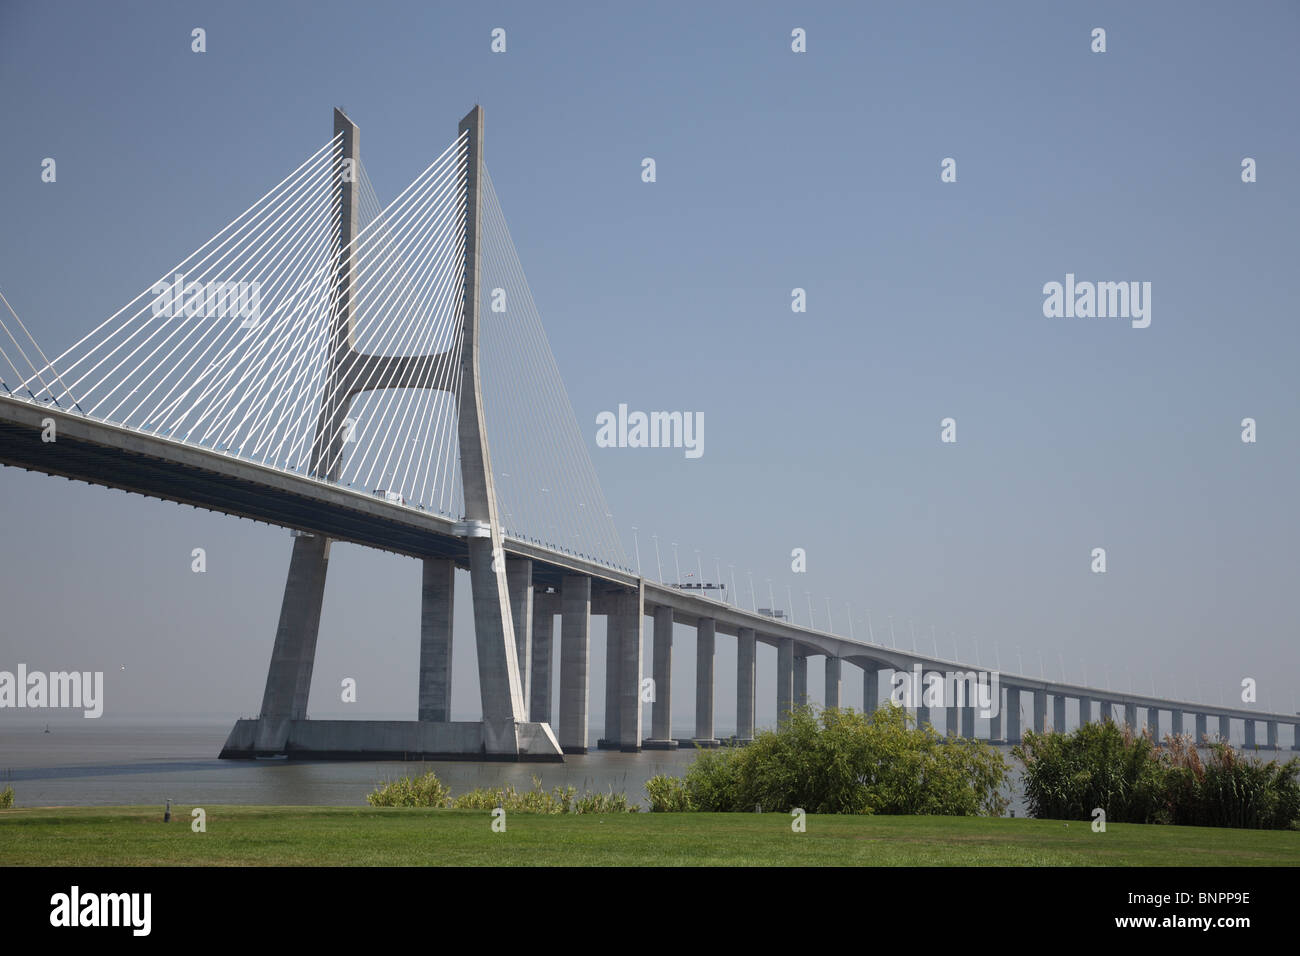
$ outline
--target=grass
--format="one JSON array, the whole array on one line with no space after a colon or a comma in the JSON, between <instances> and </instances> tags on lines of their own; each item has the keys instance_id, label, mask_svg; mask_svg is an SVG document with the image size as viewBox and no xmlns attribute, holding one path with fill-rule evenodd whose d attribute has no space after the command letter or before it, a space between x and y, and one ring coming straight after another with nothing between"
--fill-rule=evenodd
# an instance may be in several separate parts
<instances>
[{"instance_id":1,"label":"grass","mask_svg":"<svg viewBox=\"0 0 1300 956\"><path fill-rule=\"evenodd\" d=\"M0 811L0 866L241 865L654 865L1127 866L1185 866L1300 865L1300 832L1109 824L1105 834L1091 832L1089 823L1003 818L892 816L808 816L806 833L792 833L789 816L778 814L618 814L589 816L508 814L506 833L493 833L490 812L393 808L207 806L207 833L191 832L189 808L173 807L173 821L164 825L160 808L148 807L24 808Z\"/></svg>"}]
</instances>

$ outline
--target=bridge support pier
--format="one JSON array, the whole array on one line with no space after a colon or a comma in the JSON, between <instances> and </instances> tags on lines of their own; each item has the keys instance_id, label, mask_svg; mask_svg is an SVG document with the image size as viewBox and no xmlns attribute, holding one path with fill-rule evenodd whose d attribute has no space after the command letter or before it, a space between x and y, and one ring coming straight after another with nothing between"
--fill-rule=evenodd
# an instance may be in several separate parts
<instances>
[{"instance_id":1,"label":"bridge support pier","mask_svg":"<svg viewBox=\"0 0 1300 956\"><path fill-rule=\"evenodd\" d=\"M918 704L915 708L915 717L917 727L924 727L928 725L932 725L931 709L927 706Z\"/></svg>"},{"instance_id":2,"label":"bridge support pier","mask_svg":"<svg viewBox=\"0 0 1300 956\"><path fill-rule=\"evenodd\" d=\"M1170 711L1171 721L1171 731L1174 735L1179 736L1183 735L1184 731L1183 711L1176 709Z\"/></svg>"},{"instance_id":3,"label":"bridge support pier","mask_svg":"<svg viewBox=\"0 0 1300 956\"><path fill-rule=\"evenodd\" d=\"M1035 690L1033 693L1033 716L1034 730L1038 733L1044 733L1046 729L1046 692L1043 690Z\"/></svg>"},{"instance_id":4,"label":"bridge support pier","mask_svg":"<svg viewBox=\"0 0 1300 956\"><path fill-rule=\"evenodd\" d=\"M1246 719L1244 722L1244 747L1247 749L1256 749L1256 722L1252 719Z\"/></svg>"},{"instance_id":5,"label":"bridge support pier","mask_svg":"<svg viewBox=\"0 0 1300 956\"><path fill-rule=\"evenodd\" d=\"M1060 733L1065 733L1067 729L1066 714L1066 699L1063 695L1057 694L1053 696L1053 729Z\"/></svg>"},{"instance_id":6,"label":"bridge support pier","mask_svg":"<svg viewBox=\"0 0 1300 956\"><path fill-rule=\"evenodd\" d=\"M945 709L945 736L950 737L960 736L960 719L959 708L954 705L949 704Z\"/></svg>"},{"instance_id":7,"label":"bridge support pier","mask_svg":"<svg viewBox=\"0 0 1300 956\"><path fill-rule=\"evenodd\" d=\"M1159 709L1154 707L1149 707L1146 709L1147 719L1147 726L1154 742L1159 743L1161 739L1160 732L1160 724Z\"/></svg>"},{"instance_id":8,"label":"bridge support pier","mask_svg":"<svg viewBox=\"0 0 1300 956\"><path fill-rule=\"evenodd\" d=\"M992 704L991 713L989 719L989 732L988 741L993 742L1000 742L1003 738L1002 724L1005 706L1003 699L1003 689L998 685Z\"/></svg>"},{"instance_id":9,"label":"bridge support pier","mask_svg":"<svg viewBox=\"0 0 1300 956\"><path fill-rule=\"evenodd\" d=\"M559 712L560 744L565 754L586 754L588 750L590 646L591 579L581 575L567 575L563 577L561 593L561 659Z\"/></svg>"},{"instance_id":10,"label":"bridge support pier","mask_svg":"<svg viewBox=\"0 0 1300 956\"><path fill-rule=\"evenodd\" d=\"M552 718L553 650L554 616L559 610L559 593L539 593L534 596L530 675L529 717L531 721L551 723Z\"/></svg>"},{"instance_id":11,"label":"bridge support pier","mask_svg":"<svg viewBox=\"0 0 1300 956\"><path fill-rule=\"evenodd\" d=\"M1109 721L1114 722L1114 707L1113 702L1107 699L1103 699L1099 701L1099 715L1098 720L1102 723Z\"/></svg>"},{"instance_id":12,"label":"bridge support pier","mask_svg":"<svg viewBox=\"0 0 1300 956\"><path fill-rule=\"evenodd\" d=\"M754 736L756 671L756 635L753 629L741 627L738 631L737 644L737 707L736 736L737 742L751 742Z\"/></svg>"},{"instance_id":13,"label":"bridge support pier","mask_svg":"<svg viewBox=\"0 0 1300 956\"><path fill-rule=\"evenodd\" d=\"M1137 718L1137 707L1135 703L1125 703L1124 708L1124 716L1125 724L1136 733L1138 731Z\"/></svg>"},{"instance_id":14,"label":"bridge support pier","mask_svg":"<svg viewBox=\"0 0 1300 956\"><path fill-rule=\"evenodd\" d=\"M1194 715L1195 738L1194 743L1199 746L1203 744L1208 734L1208 722L1207 715L1203 713L1199 713Z\"/></svg>"},{"instance_id":15,"label":"bridge support pier","mask_svg":"<svg viewBox=\"0 0 1300 956\"><path fill-rule=\"evenodd\" d=\"M510 598L511 611L522 696L525 703L531 701L531 686L530 682L532 659L534 592L532 579L533 563L531 559L509 557L506 561L507 588Z\"/></svg>"},{"instance_id":16,"label":"bridge support pier","mask_svg":"<svg viewBox=\"0 0 1300 956\"><path fill-rule=\"evenodd\" d=\"M961 708L961 732L963 737L970 739L974 739L976 735L975 725L976 715L976 709L972 706L966 706Z\"/></svg>"},{"instance_id":17,"label":"bridge support pier","mask_svg":"<svg viewBox=\"0 0 1300 956\"><path fill-rule=\"evenodd\" d=\"M652 676L654 683L654 698L651 711L651 737L642 742L643 749L664 750L678 749L678 742L672 736L672 683L673 629L674 621L672 608L665 606L655 606L653 614L653 629Z\"/></svg>"},{"instance_id":18,"label":"bridge support pier","mask_svg":"<svg viewBox=\"0 0 1300 956\"><path fill-rule=\"evenodd\" d=\"M873 668L863 667L863 714L873 714L878 708L880 699L879 686L879 670Z\"/></svg>"},{"instance_id":19,"label":"bridge support pier","mask_svg":"<svg viewBox=\"0 0 1300 956\"><path fill-rule=\"evenodd\" d=\"M606 624L606 657L605 712L603 734L597 741L597 749L618 749L621 743L622 648L621 644L622 630L618 625L616 608L610 607L612 595L602 596L597 612L605 612Z\"/></svg>"},{"instance_id":20,"label":"bridge support pier","mask_svg":"<svg viewBox=\"0 0 1300 956\"><path fill-rule=\"evenodd\" d=\"M1269 750L1278 750L1278 726L1277 721L1268 721L1266 724L1266 745Z\"/></svg>"},{"instance_id":21,"label":"bridge support pier","mask_svg":"<svg viewBox=\"0 0 1300 956\"><path fill-rule=\"evenodd\" d=\"M840 708L842 660L838 657L827 655L825 663L825 708Z\"/></svg>"},{"instance_id":22,"label":"bridge support pier","mask_svg":"<svg viewBox=\"0 0 1300 956\"><path fill-rule=\"evenodd\" d=\"M692 742L699 747L715 747L719 743L714 734L715 668L716 622L713 618L700 618L697 623L696 657L695 734Z\"/></svg>"},{"instance_id":23,"label":"bridge support pier","mask_svg":"<svg viewBox=\"0 0 1300 956\"><path fill-rule=\"evenodd\" d=\"M1092 700L1090 697L1082 696L1078 700L1078 718L1079 726L1082 726L1092 721Z\"/></svg>"},{"instance_id":24,"label":"bridge support pier","mask_svg":"<svg viewBox=\"0 0 1300 956\"><path fill-rule=\"evenodd\" d=\"M614 599L615 612L610 619L619 632L619 727L618 744L621 751L627 753L640 753L642 736L642 716L641 683L643 667L643 639L644 593L639 584L637 589L620 591Z\"/></svg>"},{"instance_id":25,"label":"bridge support pier","mask_svg":"<svg viewBox=\"0 0 1300 956\"><path fill-rule=\"evenodd\" d=\"M1227 716L1221 716L1218 718L1219 730L1218 732L1221 739L1226 742L1230 741L1231 718Z\"/></svg>"},{"instance_id":26,"label":"bridge support pier","mask_svg":"<svg viewBox=\"0 0 1300 956\"><path fill-rule=\"evenodd\" d=\"M809 703L807 685L807 655L796 652L794 659L794 700L796 706L802 708L807 707Z\"/></svg>"},{"instance_id":27,"label":"bridge support pier","mask_svg":"<svg viewBox=\"0 0 1300 956\"><path fill-rule=\"evenodd\" d=\"M1006 706L1005 710L1006 722L1006 743L1014 745L1022 743L1021 721L1020 689L1016 687L1007 687L1006 692Z\"/></svg>"},{"instance_id":28,"label":"bridge support pier","mask_svg":"<svg viewBox=\"0 0 1300 956\"><path fill-rule=\"evenodd\" d=\"M777 649L777 675L776 700L778 725L786 724L795 705L795 652L793 639L783 638L778 640Z\"/></svg>"},{"instance_id":29,"label":"bridge support pier","mask_svg":"<svg viewBox=\"0 0 1300 956\"><path fill-rule=\"evenodd\" d=\"M424 559L422 563L421 639L419 681L418 717L419 721L446 722L450 720L455 564L449 559Z\"/></svg>"}]
</instances>

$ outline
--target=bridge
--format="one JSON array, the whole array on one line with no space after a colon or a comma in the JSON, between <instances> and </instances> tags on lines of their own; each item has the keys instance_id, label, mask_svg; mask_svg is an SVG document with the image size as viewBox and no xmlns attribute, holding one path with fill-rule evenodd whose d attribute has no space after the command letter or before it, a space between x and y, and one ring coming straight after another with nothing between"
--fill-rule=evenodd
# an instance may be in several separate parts
<instances>
[{"instance_id":1,"label":"bridge","mask_svg":"<svg viewBox=\"0 0 1300 956\"><path fill-rule=\"evenodd\" d=\"M737 638L737 742L754 737L757 646L776 648L778 716L808 700L807 659L825 657L825 706L841 707L844 662L864 671L863 711L873 711L899 687L922 724L941 706L947 733L975 737L977 716L988 720L988 740L1018 743L1026 704L1033 729L1066 728L1068 701L1078 721L1117 719L1137 729L1139 707L1151 732L1183 733L1189 716L1198 740L1243 723L1246 746L1279 747L1278 725L1290 725L1293 749L1300 749L1300 716L1134 694L998 671L989 684L981 667L802 626L768 609L653 580L629 566L544 333L483 158L484 114L477 106L460 122L455 139L397 198L381 208L361 160L359 127L336 109L332 139L219 233L69 349L50 360L12 308L0 325L0 463L288 527L294 539L259 717L236 721L221 754L231 758L288 754L349 758L556 760L600 746L630 751L719 744L714 725L715 643L718 633ZM331 542L347 541L422 561L417 715L408 721L308 720L307 707ZM470 574L482 720L450 720L454 580L458 570ZM689 742L672 738L674 625L696 629L695 729ZM605 729L594 743L589 730L591 616L606 616ZM642 726L646 670L653 680L650 727ZM653 618L652 658L643 660L644 618ZM559 694L553 695L555 642L559 642Z\"/></svg>"}]
</instances>

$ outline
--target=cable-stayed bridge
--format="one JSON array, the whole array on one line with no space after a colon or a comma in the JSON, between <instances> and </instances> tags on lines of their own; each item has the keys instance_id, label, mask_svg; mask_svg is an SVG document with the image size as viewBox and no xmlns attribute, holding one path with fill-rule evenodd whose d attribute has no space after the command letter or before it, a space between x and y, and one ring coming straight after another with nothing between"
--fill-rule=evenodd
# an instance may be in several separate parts
<instances>
[{"instance_id":1,"label":"cable-stayed bridge","mask_svg":"<svg viewBox=\"0 0 1300 956\"><path fill-rule=\"evenodd\" d=\"M557 759L589 749L590 616L607 616L605 744L628 751L678 746L671 736L673 627L696 628L695 737L700 746L714 745L714 639L719 632L737 637L737 740L753 738L757 645L776 647L778 715L807 699L807 659L825 656L825 705L840 706L842 662L863 668L865 710L887 698L881 672L939 674L945 680L909 683L909 703L924 722L941 706L947 731L974 737L976 717L987 718L990 739L1017 741L1025 708L1035 728L1065 727L1067 701L1076 701L1079 720L1116 718L1160 732L1162 712L1177 733L1191 714L1198 739L1243 720L1248 747L1262 722L1267 746L1278 747L1278 726L1287 723L1300 747L1300 717L1110 691L1002 672L989 685L978 667L795 625L786 619L642 577L627 562L483 160L483 113L477 106L462 120L452 143L389 204L381 206L360 158L359 127L336 109L333 138L220 232L120 310L51 360L12 309L0 321L0 462L289 527L295 535L260 715L235 723L222 756L303 755ZM306 716L330 547L338 539L419 558L423 564L417 715L410 721L313 721ZM450 721L453 585L458 568L470 574L483 720ZM653 662L643 660L643 617L653 617ZM555 640L559 639L559 700L553 700ZM645 734L641 705L652 697L651 726Z\"/></svg>"}]
</instances>

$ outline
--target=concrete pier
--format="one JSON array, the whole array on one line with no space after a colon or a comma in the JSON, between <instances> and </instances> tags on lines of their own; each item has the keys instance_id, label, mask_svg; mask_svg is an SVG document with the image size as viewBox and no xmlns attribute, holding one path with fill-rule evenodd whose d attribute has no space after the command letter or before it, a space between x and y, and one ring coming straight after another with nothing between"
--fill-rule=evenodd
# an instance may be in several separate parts
<instances>
[{"instance_id":1,"label":"concrete pier","mask_svg":"<svg viewBox=\"0 0 1300 956\"><path fill-rule=\"evenodd\" d=\"M419 721L450 722L455 564L449 559L425 559L422 564L421 615L421 633L417 716Z\"/></svg>"},{"instance_id":2,"label":"concrete pier","mask_svg":"<svg viewBox=\"0 0 1300 956\"><path fill-rule=\"evenodd\" d=\"M1113 702L1106 699L1099 700L1099 722L1103 722L1110 721L1114 722L1115 718Z\"/></svg>"},{"instance_id":3,"label":"concrete pier","mask_svg":"<svg viewBox=\"0 0 1300 956\"><path fill-rule=\"evenodd\" d=\"M1146 708L1147 722L1147 727L1153 740L1157 743L1161 742L1159 708L1149 707Z\"/></svg>"},{"instance_id":4,"label":"concrete pier","mask_svg":"<svg viewBox=\"0 0 1300 956\"><path fill-rule=\"evenodd\" d=\"M1195 729L1194 736L1194 743L1200 746L1208 735L1208 722L1207 715L1203 713L1198 713L1194 715L1194 725Z\"/></svg>"},{"instance_id":5,"label":"concrete pier","mask_svg":"<svg viewBox=\"0 0 1300 956\"><path fill-rule=\"evenodd\" d=\"M1175 736L1183 735L1183 711L1176 709L1171 711L1171 731Z\"/></svg>"},{"instance_id":6,"label":"concrete pier","mask_svg":"<svg viewBox=\"0 0 1300 956\"><path fill-rule=\"evenodd\" d=\"M777 677L776 700L778 725L785 723L794 707L795 695L794 675L795 671L794 639L785 638L778 641Z\"/></svg>"},{"instance_id":7,"label":"concrete pier","mask_svg":"<svg viewBox=\"0 0 1300 956\"><path fill-rule=\"evenodd\" d=\"M1247 749L1256 749L1256 722L1251 719L1244 720L1244 747Z\"/></svg>"},{"instance_id":8,"label":"concrete pier","mask_svg":"<svg viewBox=\"0 0 1300 956\"><path fill-rule=\"evenodd\" d=\"M1124 720L1126 725L1136 733L1138 731L1137 716L1137 707L1135 703L1126 703L1124 706Z\"/></svg>"},{"instance_id":9,"label":"concrete pier","mask_svg":"<svg viewBox=\"0 0 1300 956\"><path fill-rule=\"evenodd\" d=\"M531 682L534 593L532 578L533 564L531 559L509 557L506 561L507 588L510 598L511 612L522 694L525 702L531 701Z\"/></svg>"},{"instance_id":10,"label":"concrete pier","mask_svg":"<svg viewBox=\"0 0 1300 956\"><path fill-rule=\"evenodd\" d=\"M840 708L842 659L834 656L827 656L825 663L825 708Z\"/></svg>"},{"instance_id":11,"label":"concrete pier","mask_svg":"<svg viewBox=\"0 0 1300 956\"><path fill-rule=\"evenodd\" d=\"M552 718L553 672L553 641L554 617L559 611L559 593L534 593L532 615L533 621L531 646L529 712L529 720L550 723Z\"/></svg>"},{"instance_id":12,"label":"concrete pier","mask_svg":"<svg viewBox=\"0 0 1300 956\"><path fill-rule=\"evenodd\" d=\"M1268 721L1266 724L1266 745L1269 750L1278 750L1278 725L1277 721Z\"/></svg>"},{"instance_id":13,"label":"concrete pier","mask_svg":"<svg viewBox=\"0 0 1300 956\"><path fill-rule=\"evenodd\" d=\"M945 736L952 737L960 735L960 718L959 709L955 706L947 706L944 708L945 714Z\"/></svg>"},{"instance_id":14,"label":"concrete pier","mask_svg":"<svg viewBox=\"0 0 1300 956\"><path fill-rule=\"evenodd\" d=\"M807 655L796 652L794 660L794 700L797 707L807 707L809 703L807 685Z\"/></svg>"},{"instance_id":15,"label":"concrete pier","mask_svg":"<svg viewBox=\"0 0 1300 956\"><path fill-rule=\"evenodd\" d=\"M879 670L872 668L863 668L863 714L873 714L878 707L880 699L879 680Z\"/></svg>"},{"instance_id":16,"label":"concrete pier","mask_svg":"<svg viewBox=\"0 0 1300 956\"><path fill-rule=\"evenodd\" d=\"M1220 716L1218 720L1219 727L1218 732L1219 737L1226 742L1230 740L1231 719L1227 716Z\"/></svg>"},{"instance_id":17,"label":"concrete pier","mask_svg":"<svg viewBox=\"0 0 1300 956\"><path fill-rule=\"evenodd\" d=\"M1093 721L1092 713L1092 697L1082 696L1078 700L1078 720L1080 727Z\"/></svg>"},{"instance_id":18,"label":"concrete pier","mask_svg":"<svg viewBox=\"0 0 1300 956\"><path fill-rule=\"evenodd\" d=\"M999 742L1004 739L1002 730L1005 707L1003 689L999 686L993 708L994 712L989 719L989 742Z\"/></svg>"},{"instance_id":19,"label":"concrete pier","mask_svg":"<svg viewBox=\"0 0 1300 956\"><path fill-rule=\"evenodd\" d=\"M642 736L642 713L641 684L643 669L643 638L644 596L643 583L636 588L622 591L615 598L615 619L619 634L620 671L619 720L620 727L618 739L620 750L625 753L640 753Z\"/></svg>"},{"instance_id":20,"label":"concrete pier","mask_svg":"<svg viewBox=\"0 0 1300 956\"><path fill-rule=\"evenodd\" d=\"M1006 725L1006 743L1011 744L1018 744L1022 742L1020 711L1020 689L1015 687L1006 687L1006 705L1005 709Z\"/></svg>"},{"instance_id":21,"label":"concrete pier","mask_svg":"<svg viewBox=\"0 0 1300 956\"><path fill-rule=\"evenodd\" d=\"M1033 714L1034 728L1036 732L1041 733L1045 732L1046 728L1047 695L1044 690L1035 690L1033 693Z\"/></svg>"},{"instance_id":22,"label":"concrete pier","mask_svg":"<svg viewBox=\"0 0 1300 956\"><path fill-rule=\"evenodd\" d=\"M968 739L974 739L976 735L975 727L976 713L976 709L972 706L960 707L961 727L962 736Z\"/></svg>"},{"instance_id":23,"label":"concrete pier","mask_svg":"<svg viewBox=\"0 0 1300 956\"><path fill-rule=\"evenodd\" d=\"M606 619L606 650L605 713L603 733L597 740L597 749L619 749L621 734L622 650L620 641L622 633L616 620L617 612L615 596L606 594L600 597L595 606L596 613L604 612Z\"/></svg>"},{"instance_id":24,"label":"concrete pier","mask_svg":"<svg viewBox=\"0 0 1300 956\"><path fill-rule=\"evenodd\" d=\"M931 710L928 706L918 705L915 710L916 727L924 727L932 724Z\"/></svg>"},{"instance_id":25,"label":"concrete pier","mask_svg":"<svg viewBox=\"0 0 1300 956\"><path fill-rule=\"evenodd\" d=\"M654 682L655 693L651 714L651 737L643 742L643 749L677 749L678 743L671 735L672 703L673 610L666 606L656 606L653 615L653 656L652 675Z\"/></svg>"},{"instance_id":26,"label":"concrete pier","mask_svg":"<svg viewBox=\"0 0 1300 956\"><path fill-rule=\"evenodd\" d=\"M1053 729L1058 732L1063 733L1067 732L1066 713L1066 699L1063 695L1057 694L1053 696Z\"/></svg>"},{"instance_id":27,"label":"concrete pier","mask_svg":"<svg viewBox=\"0 0 1300 956\"><path fill-rule=\"evenodd\" d=\"M756 635L753 629L741 627L738 631L737 646L737 702L736 739L741 742L751 741L754 736L755 711L756 667Z\"/></svg>"},{"instance_id":28,"label":"concrete pier","mask_svg":"<svg viewBox=\"0 0 1300 956\"><path fill-rule=\"evenodd\" d=\"M694 743L700 747L714 746L718 743L714 730L716 620L709 618L700 618L697 623L695 730Z\"/></svg>"},{"instance_id":29,"label":"concrete pier","mask_svg":"<svg viewBox=\"0 0 1300 956\"><path fill-rule=\"evenodd\" d=\"M561 593L561 645L559 723L559 741L565 754L584 754L588 751L590 642L591 578L581 575L566 575L563 579Z\"/></svg>"}]
</instances>

